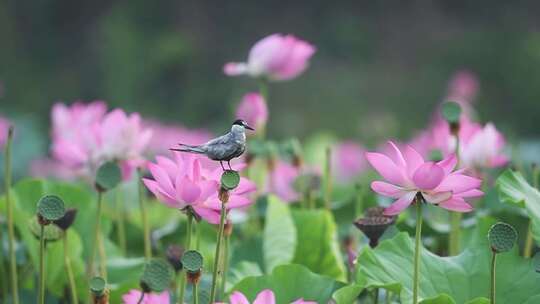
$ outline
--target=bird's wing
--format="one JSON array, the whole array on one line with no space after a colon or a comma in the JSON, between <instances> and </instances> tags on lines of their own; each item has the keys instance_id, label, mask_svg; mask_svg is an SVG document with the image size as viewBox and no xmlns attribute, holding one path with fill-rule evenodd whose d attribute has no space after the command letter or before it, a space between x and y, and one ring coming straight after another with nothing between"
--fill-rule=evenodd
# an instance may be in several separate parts
<instances>
[{"instance_id":1,"label":"bird's wing","mask_svg":"<svg viewBox=\"0 0 540 304\"><path fill-rule=\"evenodd\" d=\"M213 139L204 144L204 146L213 146L227 144L230 142L230 134L228 133L226 134L221 136Z\"/></svg>"}]
</instances>

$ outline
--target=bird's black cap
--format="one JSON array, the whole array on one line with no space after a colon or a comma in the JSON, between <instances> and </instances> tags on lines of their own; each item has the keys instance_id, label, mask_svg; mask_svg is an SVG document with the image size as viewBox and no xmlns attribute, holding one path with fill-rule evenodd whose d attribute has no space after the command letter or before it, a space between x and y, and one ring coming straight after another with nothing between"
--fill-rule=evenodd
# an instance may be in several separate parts
<instances>
[{"instance_id":1,"label":"bird's black cap","mask_svg":"<svg viewBox=\"0 0 540 304\"><path fill-rule=\"evenodd\" d=\"M239 125L243 126L247 123L245 121L241 119L238 119L234 121L233 124L234 125Z\"/></svg>"}]
</instances>

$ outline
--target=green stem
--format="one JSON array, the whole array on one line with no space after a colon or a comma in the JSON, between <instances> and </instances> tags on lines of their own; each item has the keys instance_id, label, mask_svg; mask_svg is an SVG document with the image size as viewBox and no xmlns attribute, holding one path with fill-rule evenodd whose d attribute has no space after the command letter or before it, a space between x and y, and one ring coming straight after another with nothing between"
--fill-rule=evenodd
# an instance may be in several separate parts
<instances>
[{"instance_id":1,"label":"green stem","mask_svg":"<svg viewBox=\"0 0 540 304\"><path fill-rule=\"evenodd\" d=\"M96 256L97 250L98 241L100 232L100 221L102 210L102 192L98 191L97 205L97 209L96 220L94 228L94 234L93 238L92 243L90 258L88 262L87 273L88 273L88 277L91 278L94 274L94 264Z\"/></svg>"},{"instance_id":2,"label":"green stem","mask_svg":"<svg viewBox=\"0 0 540 304\"><path fill-rule=\"evenodd\" d=\"M262 78L259 82L259 91L261 96L263 97L264 101L267 105L268 106L269 93L269 89L268 82L266 79ZM266 130L265 125L258 130L256 130L258 137L262 140L264 139L266 134Z\"/></svg>"},{"instance_id":3,"label":"green stem","mask_svg":"<svg viewBox=\"0 0 540 304\"><path fill-rule=\"evenodd\" d=\"M8 133L8 135L5 147L5 162L4 166L5 170L5 197L7 208L8 241L10 266L10 274L13 304L19 304L18 283L18 277L16 261L15 246L14 220L13 215L13 207L10 194L12 170L11 169L11 148L14 128L10 126Z\"/></svg>"},{"instance_id":4,"label":"green stem","mask_svg":"<svg viewBox=\"0 0 540 304\"><path fill-rule=\"evenodd\" d=\"M331 163L332 151L330 147L327 147L326 150L325 171L324 176L325 174L325 206L327 210L331 210L331 204L332 186L331 167Z\"/></svg>"},{"instance_id":5,"label":"green stem","mask_svg":"<svg viewBox=\"0 0 540 304\"><path fill-rule=\"evenodd\" d=\"M148 261L152 256L151 248L150 231L148 221L146 207L144 201L144 190L142 184L142 176L141 171L142 170L138 169L138 173L139 177L138 182L138 194L141 216L143 227L144 243L144 247L145 257Z\"/></svg>"},{"instance_id":6,"label":"green stem","mask_svg":"<svg viewBox=\"0 0 540 304\"><path fill-rule=\"evenodd\" d=\"M496 253L494 252L492 252L491 267L491 288L490 292L491 296L490 302L491 304L495 304L496 302L495 298L496 292Z\"/></svg>"},{"instance_id":7,"label":"green stem","mask_svg":"<svg viewBox=\"0 0 540 304\"><path fill-rule=\"evenodd\" d=\"M198 283L194 283L196 284L193 284L193 302L194 304L198 304Z\"/></svg>"},{"instance_id":8,"label":"green stem","mask_svg":"<svg viewBox=\"0 0 540 304\"><path fill-rule=\"evenodd\" d=\"M418 303L419 277L420 273L420 259L421 241L422 219L422 208L420 199L416 199L416 226L415 241L414 264L413 288L413 303L416 304Z\"/></svg>"},{"instance_id":9,"label":"green stem","mask_svg":"<svg viewBox=\"0 0 540 304\"><path fill-rule=\"evenodd\" d=\"M186 251L190 249L191 247L191 237L192 231L193 215L191 210L190 209L187 213L187 221L186 232L185 249ZM186 279L185 270L181 270L180 274L179 293L179 301L180 303L184 303L184 298L186 283Z\"/></svg>"},{"instance_id":10,"label":"green stem","mask_svg":"<svg viewBox=\"0 0 540 304\"><path fill-rule=\"evenodd\" d=\"M71 304L78 304L78 299L76 286L73 271L71 265L71 260L70 260L68 248L69 248L68 243L67 231L65 231L63 235L64 262L65 266L68 277L69 284L71 296Z\"/></svg>"},{"instance_id":11,"label":"green stem","mask_svg":"<svg viewBox=\"0 0 540 304\"><path fill-rule=\"evenodd\" d=\"M40 241L39 262L39 270L40 268L39 277L39 302L40 304L44 304L45 302L45 267L44 262L45 248L44 229L44 225L40 225Z\"/></svg>"},{"instance_id":12,"label":"green stem","mask_svg":"<svg viewBox=\"0 0 540 304\"><path fill-rule=\"evenodd\" d=\"M104 242L104 238L103 234L100 233L98 236L98 247L100 259L100 265L99 263L101 276L106 280L107 280L108 274L107 276L106 259L106 255Z\"/></svg>"},{"instance_id":13,"label":"green stem","mask_svg":"<svg viewBox=\"0 0 540 304\"><path fill-rule=\"evenodd\" d=\"M388 304L390 303L391 293L389 290L386 290L385 293L385 303Z\"/></svg>"},{"instance_id":14,"label":"green stem","mask_svg":"<svg viewBox=\"0 0 540 304\"><path fill-rule=\"evenodd\" d=\"M450 224L451 228L449 238L449 255L452 256L459 254L460 250L460 246L461 228L462 213L456 212L450 212Z\"/></svg>"},{"instance_id":15,"label":"green stem","mask_svg":"<svg viewBox=\"0 0 540 304\"><path fill-rule=\"evenodd\" d=\"M530 258L532 254L533 243L532 226L532 221L529 220L528 230L527 233L523 256L526 258Z\"/></svg>"},{"instance_id":16,"label":"green stem","mask_svg":"<svg viewBox=\"0 0 540 304\"><path fill-rule=\"evenodd\" d=\"M224 294L226 290L226 274L228 269L229 259L230 236L225 236L224 239L224 249L222 253L223 257L223 269L221 281L220 294Z\"/></svg>"},{"instance_id":17,"label":"green stem","mask_svg":"<svg viewBox=\"0 0 540 304\"><path fill-rule=\"evenodd\" d=\"M125 217L124 204L121 193L121 188L117 187L115 194L116 198L116 211L117 219L116 217L117 223L117 235L119 246L124 256L128 255L127 254L127 245L125 227Z\"/></svg>"},{"instance_id":18,"label":"green stem","mask_svg":"<svg viewBox=\"0 0 540 304\"><path fill-rule=\"evenodd\" d=\"M378 288L375 288L374 293L374 304L378 304L379 290Z\"/></svg>"},{"instance_id":19,"label":"green stem","mask_svg":"<svg viewBox=\"0 0 540 304\"><path fill-rule=\"evenodd\" d=\"M221 245L223 237L224 228L226 213L226 202L222 202L221 206L221 210L220 223L218 235L216 248L215 255L212 282L211 292L210 299L210 303L214 303L216 298L217 284L218 271L220 263L220 259Z\"/></svg>"}]
</instances>

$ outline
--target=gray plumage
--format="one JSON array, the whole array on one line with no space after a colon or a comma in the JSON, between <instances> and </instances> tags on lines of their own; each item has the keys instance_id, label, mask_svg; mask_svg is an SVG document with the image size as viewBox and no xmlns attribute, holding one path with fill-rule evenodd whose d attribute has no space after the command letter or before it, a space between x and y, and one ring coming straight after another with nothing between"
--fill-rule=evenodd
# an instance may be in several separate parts
<instances>
[{"instance_id":1,"label":"gray plumage","mask_svg":"<svg viewBox=\"0 0 540 304\"><path fill-rule=\"evenodd\" d=\"M233 123L230 132L221 136L211 140L204 144L200 145L193 145L179 144L181 147L170 149L176 151L202 154L215 161L220 161L222 168L224 169L222 161L227 161L230 169L230 160L240 156L244 153L246 146L246 141L245 128L253 130L244 120L238 120Z\"/></svg>"}]
</instances>

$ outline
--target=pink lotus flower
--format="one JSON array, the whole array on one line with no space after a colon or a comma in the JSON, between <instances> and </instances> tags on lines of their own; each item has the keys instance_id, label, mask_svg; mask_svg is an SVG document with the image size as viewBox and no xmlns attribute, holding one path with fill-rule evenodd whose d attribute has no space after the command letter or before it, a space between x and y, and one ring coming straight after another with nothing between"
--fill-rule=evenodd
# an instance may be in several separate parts
<instances>
[{"instance_id":1,"label":"pink lotus flower","mask_svg":"<svg viewBox=\"0 0 540 304\"><path fill-rule=\"evenodd\" d=\"M276 302L275 296L273 292L269 289L265 289L258 294L256 298L252 303L253 304L275 304ZM235 291L230 296L230 304L250 304L248 300L241 292ZM292 304L317 304L313 301L305 301L301 298L291 303Z\"/></svg>"},{"instance_id":2,"label":"pink lotus flower","mask_svg":"<svg viewBox=\"0 0 540 304\"><path fill-rule=\"evenodd\" d=\"M308 43L297 38L292 35L273 34L257 42L250 51L248 61L244 63L237 63L233 62L227 63L224 67L224 73L230 76L234 76L246 74L253 77L267 77L271 80L288 80L294 78L300 74L307 68L309 59L315 52L315 47Z\"/></svg>"},{"instance_id":3,"label":"pink lotus flower","mask_svg":"<svg viewBox=\"0 0 540 304\"><path fill-rule=\"evenodd\" d=\"M454 101L458 103L463 107L468 107L474 100L477 94L479 88L479 84L476 75L471 72L467 70L460 70L453 76L449 83L448 89L447 100Z\"/></svg>"},{"instance_id":4,"label":"pink lotus flower","mask_svg":"<svg viewBox=\"0 0 540 304\"><path fill-rule=\"evenodd\" d=\"M413 201L419 192L427 203L437 205L445 209L460 212L470 212L473 208L464 199L484 195L479 189L482 180L462 174L463 170L454 171L457 161L455 156L451 155L439 162L426 162L422 156L410 146L406 146L403 154L393 143L389 141L390 151L387 155L379 153L366 153L366 159L387 182L379 181L374 181L371 185L372 190L384 196L397 199L392 205L385 209L384 215L396 215L408 207Z\"/></svg>"},{"instance_id":5,"label":"pink lotus flower","mask_svg":"<svg viewBox=\"0 0 540 304\"><path fill-rule=\"evenodd\" d=\"M119 161L124 174L124 178L129 178L132 171L144 162L142 155L150 139L151 132L142 128L140 118L137 113L129 115L118 108L105 115L105 105L101 102L94 102L87 105L76 103L70 107L57 103L53 108L52 115L53 127L52 134L53 138L52 153L55 160L75 171L79 175L91 177L98 166L107 161Z\"/></svg>"},{"instance_id":6,"label":"pink lotus flower","mask_svg":"<svg viewBox=\"0 0 540 304\"><path fill-rule=\"evenodd\" d=\"M218 197L221 173L221 168L213 169L204 168L201 164L201 157L193 155L174 152L175 160L160 156L156 157L156 163L148 163L148 168L154 179L144 178L143 181L147 188L162 202L171 208L184 209L187 207L191 207L195 213L203 218L210 223L214 224L218 224L220 220L220 215L221 203ZM249 205L253 202L246 196L256 190L254 183L242 177L238 187L234 190L230 192L229 200L226 206L228 210L235 208L241 208ZM241 166L235 166L237 170Z\"/></svg>"},{"instance_id":7,"label":"pink lotus flower","mask_svg":"<svg viewBox=\"0 0 540 304\"><path fill-rule=\"evenodd\" d=\"M145 293L141 304L170 304L170 299L169 292L165 291L159 294L153 293ZM124 304L138 304L141 296L141 291L134 289L125 294L121 297Z\"/></svg>"},{"instance_id":8,"label":"pink lotus flower","mask_svg":"<svg viewBox=\"0 0 540 304\"><path fill-rule=\"evenodd\" d=\"M244 96L236 111L236 116L238 119L242 119L246 121L248 125L253 126L257 130L264 128L268 119L268 111L267 107L266 102L262 96L258 93L248 93L244 95Z\"/></svg>"},{"instance_id":9,"label":"pink lotus flower","mask_svg":"<svg viewBox=\"0 0 540 304\"><path fill-rule=\"evenodd\" d=\"M365 150L361 146L354 142L350 141L346 141L337 145L332 155L332 166L334 175L338 182L343 183L347 183L352 181L356 177L365 169L366 165L364 157Z\"/></svg>"},{"instance_id":10,"label":"pink lotus flower","mask_svg":"<svg viewBox=\"0 0 540 304\"><path fill-rule=\"evenodd\" d=\"M294 184L298 177L301 175L300 168L294 166L286 162L280 160L276 160L274 167L270 173L268 177L268 181L267 186L268 192L272 193L276 195L283 201L289 203L299 201L300 195L295 188Z\"/></svg>"},{"instance_id":11,"label":"pink lotus flower","mask_svg":"<svg viewBox=\"0 0 540 304\"><path fill-rule=\"evenodd\" d=\"M4 146L7 140L8 134L8 132L10 125L9 121L1 117L0 118L0 150Z\"/></svg>"},{"instance_id":12,"label":"pink lotus flower","mask_svg":"<svg viewBox=\"0 0 540 304\"><path fill-rule=\"evenodd\" d=\"M508 159L503 153L505 142L503 135L499 133L493 124L489 123L484 126L472 122L464 116L460 119L459 142L459 148L460 166L472 169L491 168L503 166L507 163ZM455 152L457 142L455 137L451 134L449 124L445 121L437 121L431 131L431 150L436 149L442 152L445 156Z\"/></svg>"}]
</instances>

